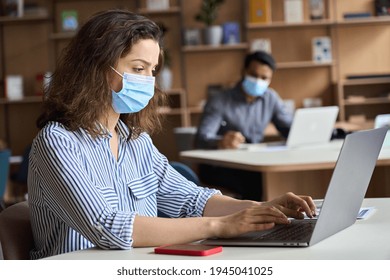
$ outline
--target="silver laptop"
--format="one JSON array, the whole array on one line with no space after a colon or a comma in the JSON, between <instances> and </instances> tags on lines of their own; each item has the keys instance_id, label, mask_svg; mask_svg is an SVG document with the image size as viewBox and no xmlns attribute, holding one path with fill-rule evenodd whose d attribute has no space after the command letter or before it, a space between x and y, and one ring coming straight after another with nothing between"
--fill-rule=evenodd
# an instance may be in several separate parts
<instances>
[{"instance_id":1,"label":"silver laptop","mask_svg":"<svg viewBox=\"0 0 390 280\"><path fill-rule=\"evenodd\" d=\"M387 131L386 127L381 128L357 132L347 135L342 147L328 187L318 219L295 219L288 225L277 225L273 229L259 232L253 232L234 238L213 238L202 241L203 244L233 246L288 246L299 247L312 245L350 226L355 222L368 187L378 157Z\"/></svg>"},{"instance_id":2,"label":"silver laptop","mask_svg":"<svg viewBox=\"0 0 390 280\"><path fill-rule=\"evenodd\" d=\"M338 106L328 106L324 107L306 108L297 109L295 112L293 122L287 139L286 146L289 147L297 147L315 144L324 144L330 141L339 110Z\"/></svg>"}]
</instances>

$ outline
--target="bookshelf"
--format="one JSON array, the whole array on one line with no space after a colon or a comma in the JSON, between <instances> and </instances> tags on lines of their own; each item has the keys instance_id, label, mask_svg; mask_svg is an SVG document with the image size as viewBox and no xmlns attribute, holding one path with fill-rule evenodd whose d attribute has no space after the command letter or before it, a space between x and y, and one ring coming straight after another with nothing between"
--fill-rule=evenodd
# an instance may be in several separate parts
<instances>
[{"instance_id":1,"label":"bookshelf","mask_svg":"<svg viewBox=\"0 0 390 280\"><path fill-rule=\"evenodd\" d=\"M340 108L340 120L345 121L355 117L359 116L362 121L373 121L376 115L381 114L389 110L390 100L390 76L388 77L374 78L376 77L368 78L346 79L340 81L338 85L338 92Z\"/></svg>"},{"instance_id":2,"label":"bookshelf","mask_svg":"<svg viewBox=\"0 0 390 280\"><path fill-rule=\"evenodd\" d=\"M126 8L144 15L157 22L163 23L168 29L163 46L171 53L173 80L171 89L167 91L170 102L170 106L159 109L166 117L165 132L153 137L158 148L172 160L178 159L178 154L173 145L166 145L175 141L173 133L174 127L197 126L206 97L209 85L231 86L240 79L244 55L250 50L252 40L259 38L268 38L271 42L272 53L277 62L277 69L271 85L284 99L293 99L296 108L302 107L306 98L320 98L323 105L340 105L339 121L348 121L351 116L363 115L367 123L371 123L376 114L390 113L389 99L385 92L390 92L390 82L388 78L374 79L346 79L350 75L377 74L390 73L390 16L375 17L374 0L355 0L352 6L350 0L324 0L324 18L317 20L310 20L309 0L303 0L303 22L284 22L284 0L270 0L271 16L269 21L264 23L249 22L249 1L226 0L219 9L216 24L221 24L232 21L239 23L241 39L238 44L214 46L202 44L194 46L183 44L183 31L192 27L201 30L205 27L194 19L202 0L170 0L170 7L165 10L148 10L146 4L146 0L81 0L36 0L38 4L48 10L48 15L42 15L18 17L0 16L0 59L1 63L0 116L0 138L6 140L15 155L20 155L36 134L35 120L40 110L41 96L35 96L36 74L53 71L60 52L74 35L75 31L62 31L61 12L65 10L77 10L79 25L83 24L95 12L112 8ZM25 97L19 101L10 101L4 97L4 77L9 74L21 74L24 78ZM332 41L332 61L318 64L312 61L312 37L329 36ZM362 13L369 12L373 16L362 18L344 19L344 13Z\"/></svg>"},{"instance_id":3,"label":"bookshelf","mask_svg":"<svg viewBox=\"0 0 390 280\"><path fill-rule=\"evenodd\" d=\"M26 10L23 16L11 16L2 14L0 17L0 59L1 63L0 72L0 138L4 140L12 151L12 155L21 155L37 132L35 121L40 112L42 96L37 95L42 85L39 82L37 77L48 71L50 62L49 54L50 52L50 45L48 40L48 36L51 25L51 18L48 12L50 1L40 0L35 2L40 9L34 13ZM9 100L6 95L5 80L8 75L18 75L22 76L23 83L22 87L23 97L17 100Z\"/></svg>"},{"instance_id":4,"label":"bookshelf","mask_svg":"<svg viewBox=\"0 0 390 280\"><path fill-rule=\"evenodd\" d=\"M234 19L242 24L242 42L239 46L230 48L226 46L212 47L202 45L198 46L182 47L185 54L186 74L191 77L195 69L199 69L198 81L187 81L188 99L188 111L190 115L191 125L197 125L202 109L201 105L205 98L207 85L216 84L230 85L239 79L240 75L235 68L242 65L242 58L251 46L251 41L257 38L266 38L271 40L272 53L277 62L277 70L272 81L271 86L278 91L282 98L294 100L296 108L302 107L306 98L320 98L322 105L340 105L339 121L349 121L350 116L362 115L367 123L372 123L376 114L390 113L389 100L386 94L388 80L376 80L346 81L346 76L363 74L367 72L371 74L390 73L390 53L386 46L390 45L390 16L375 16L374 0L356 0L352 6L349 0L324 0L324 14L323 19L310 20L309 5L309 0L303 0L303 18L301 22L284 22L284 0L275 0L269 1L271 15L269 21L261 23L249 21L249 10L250 0L246 0L242 8L236 3L226 1L219 17L220 22L232 20L233 11L240 11L239 17ZM312 62L312 37L328 36L332 42L332 61L321 63ZM188 3L182 7L187 19L183 23L183 27L198 27L191 19L201 1L192 1L191 7ZM343 96L357 88L361 91L370 91L370 95L359 101L347 99ZM364 18L344 19L344 13L363 13L368 11L372 16ZM234 69L229 75L226 69ZM227 57L231 62L226 62Z\"/></svg>"},{"instance_id":5,"label":"bookshelf","mask_svg":"<svg viewBox=\"0 0 390 280\"><path fill-rule=\"evenodd\" d=\"M338 52L337 58L338 64L337 71L336 94L340 108L340 120L345 121L351 121L355 119L372 124L376 115L390 113L390 108L388 100L388 94L390 91L390 78L385 76L390 74L390 53L388 47L390 43L390 16L375 16L374 1L364 0L358 0L354 1L354 5L350 5L347 0L339 0L335 2L335 32L334 37L337 42ZM344 19L344 13L367 13L372 15L368 17L351 19ZM355 77L353 80L347 77Z\"/></svg>"},{"instance_id":6,"label":"bookshelf","mask_svg":"<svg viewBox=\"0 0 390 280\"><path fill-rule=\"evenodd\" d=\"M319 81L318 86L311 85L310 92L319 92L324 105L335 104L340 106L339 121L349 121L357 118L371 124L376 115L390 112L388 104L388 79L369 79L349 80L345 79L352 75L377 74L390 73L390 53L385 46L389 45L390 16L375 16L374 1L370 0L356 0L352 6L350 1L344 0L332 0L324 1L325 5L324 19L318 20L310 20L308 16L308 1L303 1L305 9L303 21L298 23L287 23L283 21L283 0L274 0L272 4L272 20L266 23L248 23L247 28L256 38L258 32L260 36L269 36L272 42L276 42L274 55L278 62L278 68L283 70L282 82L286 84L285 88L278 86L278 81L272 85L285 97L290 78L296 81L295 84L301 84L295 74L286 69L300 72L307 77L302 80L302 84L314 78ZM319 66L299 54L310 54L307 40L317 34L329 36L332 41L333 61ZM370 16L347 19L343 17L348 13L370 14ZM289 51L285 51L278 46L279 41ZM295 97L298 107L301 107L300 97ZM334 84L334 88L329 87L325 90L325 83L329 85ZM303 71L307 67L312 68L313 72ZM306 83L298 92L305 91ZM285 40L278 40L278 36ZM250 34L247 40L251 40ZM321 94L320 88L324 89ZM321 80L324 84L320 86ZM324 70L328 66L328 71Z\"/></svg>"}]
</instances>

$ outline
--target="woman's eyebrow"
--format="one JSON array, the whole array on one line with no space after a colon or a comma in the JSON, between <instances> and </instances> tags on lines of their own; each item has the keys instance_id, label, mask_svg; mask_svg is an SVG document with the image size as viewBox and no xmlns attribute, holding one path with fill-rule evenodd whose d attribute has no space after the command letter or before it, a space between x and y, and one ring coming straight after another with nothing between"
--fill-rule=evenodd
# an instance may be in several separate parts
<instances>
[{"instance_id":1,"label":"woman's eyebrow","mask_svg":"<svg viewBox=\"0 0 390 280\"><path fill-rule=\"evenodd\" d=\"M145 60L141 59L134 59L132 60L130 61L133 62L141 62L149 66L150 66L153 64Z\"/></svg>"}]
</instances>

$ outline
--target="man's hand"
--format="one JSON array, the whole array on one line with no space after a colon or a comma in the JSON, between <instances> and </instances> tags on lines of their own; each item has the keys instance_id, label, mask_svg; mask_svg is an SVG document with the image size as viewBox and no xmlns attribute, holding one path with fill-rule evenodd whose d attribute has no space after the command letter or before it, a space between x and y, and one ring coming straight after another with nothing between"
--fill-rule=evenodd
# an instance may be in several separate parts
<instances>
[{"instance_id":1,"label":"man's hand","mask_svg":"<svg viewBox=\"0 0 390 280\"><path fill-rule=\"evenodd\" d=\"M240 132L236 131L228 131L223 137L223 138L219 143L219 148L222 149L236 149L240 146L239 145L245 142L245 138Z\"/></svg>"}]
</instances>

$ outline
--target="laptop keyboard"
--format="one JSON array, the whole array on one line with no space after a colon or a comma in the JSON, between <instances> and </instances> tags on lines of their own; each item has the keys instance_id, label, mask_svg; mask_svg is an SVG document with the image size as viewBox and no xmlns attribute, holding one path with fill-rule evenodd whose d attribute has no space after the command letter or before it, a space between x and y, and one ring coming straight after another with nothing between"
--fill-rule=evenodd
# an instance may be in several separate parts
<instances>
[{"instance_id":1,"label":"laptop keyboard","mask_svg":"<svg viewBox=\"0 0 390 280\"><path fill-rule=\"evenodd\" d=\"M253 239L262 241L263 239L270 240L276 240L274 241L283 240L296 240L298 241L303 240L307 240L311 235L313 231L315 225L315 221L311 220L306 220L303 222L293 222L288 225L280 226L269 232L261 235Z\"/></svg>"}]
</instances>

